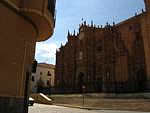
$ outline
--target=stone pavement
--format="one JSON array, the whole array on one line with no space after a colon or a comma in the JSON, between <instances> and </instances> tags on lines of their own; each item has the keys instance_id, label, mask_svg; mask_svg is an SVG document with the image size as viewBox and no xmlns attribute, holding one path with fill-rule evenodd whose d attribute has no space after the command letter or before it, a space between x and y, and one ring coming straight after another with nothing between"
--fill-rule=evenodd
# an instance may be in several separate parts
<instances>
[{"instance_id":1,"label":"stone pavement","mask_svg":"<svg viewBox=\"0 0 150 113\"><path fill-rule=\"evenodd\" d=\"M131 111L133 112L129 111L119 111L105 110L89 110L83 109L71 108L59 106L53 105L46 105L38 104L34 104L34 105L29 107L29 113L147 113L145 112L135 112Z\"/></svg>"}]
</instances>

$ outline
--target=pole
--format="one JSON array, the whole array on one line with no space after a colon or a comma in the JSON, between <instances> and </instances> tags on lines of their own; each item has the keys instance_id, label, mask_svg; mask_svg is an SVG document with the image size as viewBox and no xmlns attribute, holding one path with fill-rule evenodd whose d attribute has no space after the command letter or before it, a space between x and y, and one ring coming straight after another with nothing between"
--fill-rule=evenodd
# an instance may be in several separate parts
<instances>
[{"instance_id":1,"label":"pole","mask_svg":"<svg viewBox=\"0 0 150 113\"><path fill-rule=\"evenodd\" d=\"M82 94L83 96L83 102L82 103L84 107L84 93Z\"/></svg>"},{"instance_id":2,"label":"pole","mask_svg":"<svg viewBox=\"0 0 150 113\"><path fill-rule=\"evenodd\" d=\"M85 97L84 92L85 94L84 90L85 92L85 86L83 84L82 89L82 98L83 96L82 103L84 107L85 101Z\"/></svg>"}]
</instances>

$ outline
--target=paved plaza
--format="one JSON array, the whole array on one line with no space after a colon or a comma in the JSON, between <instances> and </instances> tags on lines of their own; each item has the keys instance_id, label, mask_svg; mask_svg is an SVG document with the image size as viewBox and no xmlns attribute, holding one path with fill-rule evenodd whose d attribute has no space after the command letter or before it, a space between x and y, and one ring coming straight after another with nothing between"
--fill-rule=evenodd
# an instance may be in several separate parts
<instances>
[{"instance_id":1,"label":"paved plaza","mask_svg":"<svg viewBox=\"0 0 150 113\"><path fill-rule=\"evenodd\" d=\"M147 112L134 112L132 111L133 112L127 111L118 111L104 110L86 110L84 109L70 108L60 106L50 105L35 104L34 104L34 106L30 106L29 109L29 113L149 113Z\"/></svg>"}]
</instances>

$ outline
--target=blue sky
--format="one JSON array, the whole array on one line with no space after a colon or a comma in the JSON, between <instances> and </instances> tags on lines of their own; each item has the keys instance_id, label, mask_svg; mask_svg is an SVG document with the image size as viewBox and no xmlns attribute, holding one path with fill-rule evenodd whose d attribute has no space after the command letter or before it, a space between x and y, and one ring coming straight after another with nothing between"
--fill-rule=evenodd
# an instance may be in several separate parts
<instances>
[{"instance_id":1,"label":"blue sky","mask_svg":"<svg viewBox=\"0 0 150 113\"><path fill-rule=\"evenodd\" d=\"M87 23L91 24L91 20L93 20L94 24L99 25L105 25L108 21L111 25L114 20L116 24L117 23L135 15L135 12L140 13L141 13L141 9L144 8L144 0L57 0L56 8L57 12L56 19L56 24L55 31L53 35L49 40L42 42L37 43L36 48L36 53L35 58L36 58L38 62L43 62L48 63L55 64L55 55L56 49L60 47L61 43L65 44L67 40L67 34L68 30L73 33L74 30L78 31L79 25L82 21L82 18L87 21Z\"/></svg>"}]
</instances>

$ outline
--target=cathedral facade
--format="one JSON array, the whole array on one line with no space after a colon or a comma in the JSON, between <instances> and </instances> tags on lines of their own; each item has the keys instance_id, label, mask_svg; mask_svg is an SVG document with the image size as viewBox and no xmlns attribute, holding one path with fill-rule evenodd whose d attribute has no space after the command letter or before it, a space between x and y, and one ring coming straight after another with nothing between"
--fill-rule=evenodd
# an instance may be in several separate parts
<instances>
[{"instance_id":1,"label":"cathedral facade","mask_svg":"<svg viewBox=\"0 0 150 113\"><path fill-rule=\"evenodd\" d=\"M117 24L109 25L107 22L106 26L96 26L91 23L91 25L87 25L84 21L80 26L78 34L72 34L68 32L68 42L64 46L62 45L56 53L56 70L55 74L56 76L55 80L56 88L63 92L82 92L82 87L84 86L86 92L101 92L114 93L137 92L141 92L149 90L150 85L149 80L150 82L150 46L150 4L150 0L145 0L146 7L146 11L142 11L142 13L135 16Z\"/></svg>"}]
</instances>

